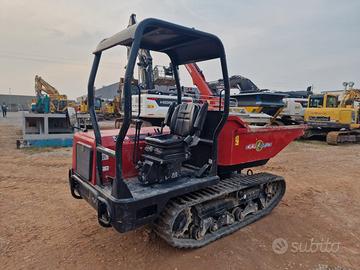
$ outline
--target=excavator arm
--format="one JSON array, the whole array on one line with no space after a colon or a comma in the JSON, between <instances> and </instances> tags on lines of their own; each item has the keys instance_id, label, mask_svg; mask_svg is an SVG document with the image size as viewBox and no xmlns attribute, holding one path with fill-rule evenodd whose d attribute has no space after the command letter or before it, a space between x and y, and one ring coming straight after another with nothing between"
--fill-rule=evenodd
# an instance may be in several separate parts
<instances>
[{"instance_id":1,"label":"excavator arm","mask_svg":"<svg viewBox=\"0 0 360 270\"><path fill-rule=\"evenodd\" d=\"M61 95L58 90L43 79L40 76L36 75L35 78L35 91L37 95L41 95L42 93L46 93L49 97L51 99L67 99L67 96L65 95Z\"/></svg>"},{"instance_id":2,"label":"excavator arm","mask_svg":"<svg viewBox=\"0 0 360 270\"><path fill-rule=\"evenodd\" d=\"M354 101L359 102L360 102L360 89L348 89L350 90L346 90L344 95L340 103L340 107L345 107L351 105L349 106L354 106Z\"/></svg>"},{"instance_id":3,"label":"excavator arm","mask_svg":"<svg viewBox=\"0 0 360 270\"><path fill-rule=\"evenodd\" d=\"M201 70L196 63L193 63L189 64L185 64L185 66L191 77L194 85L197 86L201 96L207 97L216 95L211 89L208 85L204 76Z\"/></svg>"},{"instance_id":4,"label":"excavator arm","mask_svg":"<svg viewBox=\"0 0 360 270\"><path fill-rule=\"evenodd\" d=\"M221 106L220 105L220 96L209 87L206 81L205 77L202 72L198 65L196 63L193 63L189 64L185 64L185 66L191 77L194 85L197 87L200 93L200 100L203 102L207 102L209 105L209 110L218 110L222 105L223 107L223 101L221 101Z\"/></svg>"}]
</instances>

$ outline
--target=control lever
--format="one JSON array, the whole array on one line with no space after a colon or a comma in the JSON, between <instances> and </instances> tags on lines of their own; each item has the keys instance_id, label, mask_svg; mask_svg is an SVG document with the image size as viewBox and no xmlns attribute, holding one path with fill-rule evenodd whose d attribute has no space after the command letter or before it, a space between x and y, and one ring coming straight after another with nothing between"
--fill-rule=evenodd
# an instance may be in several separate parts
<instances>
[{"instance_id":1,"label":"control lever","mask_svg":"<svg viewBox=\"0 0 360 270\"><path fill-rule=\"evenodd\" d=\"M139 144L140 138L140 133L141 127L143 123L144 122L140 119L136 119L134 120L135 124L135 136L134 141L133 158L133 163L136 164L137 164L138 160Z\"/></svg>"},{"instance_id":2,"label":"control lever","mask_svg":"<svg viewBox=\"0 0 360 270\"><path fill-rule=\"evenodd\" d=\"M190 147L195 146L199 143L200 139L198 136L193 136L193 138L190 144Z\"/></svg>"},{"instance_id":3,"label":"control lever","mask_svg":"<svg viewBox=\"0 0 360 270\"><path fill-rule=\"evenodd\" d=\"M192 142L193 141L193 137L191 135L187 135L189 136L185 137L184 141L187 145L191 146L190 145Z\"/></svg>"},{"instance_id":4,"label":"control lever","mask_svg":"<svg viewBox=\"0 0 360 270\"><path fill-rule=\"evenodd\" d=\"M184 142L190 147L196 146L199 142L200 141L200 137L199 137L195 135L194 136L188 135L189 136L185 137Z\"/></svg>"},{"instance_id":5,"label":"control lever","mask_svg":"<svg viewBox=\"0 0 360 270\"><path fill-rule=\"evenodd\" d=\"M203 175L207 170L210 166L210 164L208 163L204 164L195 174L196 178L197 176L198 178L203 176Z\"/></svg>"}]
</instances>

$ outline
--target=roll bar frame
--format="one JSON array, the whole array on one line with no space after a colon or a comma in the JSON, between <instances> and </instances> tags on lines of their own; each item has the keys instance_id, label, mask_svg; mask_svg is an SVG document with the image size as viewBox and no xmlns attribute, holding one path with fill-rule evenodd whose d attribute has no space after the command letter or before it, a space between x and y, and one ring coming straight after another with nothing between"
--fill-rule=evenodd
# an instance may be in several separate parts
<instances>
[{"instance_id":1,"label":"roll bar frame","mask_svg":"<svg viewBox=\"0 0 360 270\"><path fill-rule=\"evenodd\" d=\"M102 154L105 153L115 158L116 166L116 173L115 178L112 183L112 188L111 195L117 199L131 199L132 195L123 178L122 167L122 157L123 143L130 125L132 117L132 110L131 87L134 69L139 49L147 49L164 53L168 55L174 68L174 74L177 91L177 101L180 105L182 98L182 94L178 71L178 66L183 64L208 60L219 58L224 82L224 108L222 116L213 134L213 144L211 156L211 162L210 175L217 175L217 139L227 119L229 112L229 106L230 92L229 81L225 51L221 40L217 37L211 34L156 19L146 19L136 24L131 26L108 39L102 40L94 52L94 58L88 82L88 104L90 116L94 131L96 146L96 164L97 178L96 185L103 186L102 159ZM104 51L118 45L121 45L130 47L130 52L124 78L124 118L116 140L116 147L115 152L102 146L101 135L94 106L94 85L102 53Z\"/></svg>"}]
</instances>

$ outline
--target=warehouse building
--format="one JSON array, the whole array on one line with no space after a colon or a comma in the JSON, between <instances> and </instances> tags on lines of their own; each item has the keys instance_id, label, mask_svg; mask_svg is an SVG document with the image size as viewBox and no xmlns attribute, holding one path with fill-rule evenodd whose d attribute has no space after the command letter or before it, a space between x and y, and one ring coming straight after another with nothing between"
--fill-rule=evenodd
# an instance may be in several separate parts
<instances>
[{"instance_id":1,"label":"warehouse building","mask_svg":"<svg viewBox=\"0 0 360 270\"><path fill-rule=\"evenodd\" d=\"M14 111L12 112L21 111L26 111L30 110L32 101L35 97L36 96L18 95L0 94L0 104L1 106L4 102L7 106L9 111Z\"/></svg>"},{"instance_id":2,"label":"warehouse building","mask_svg":"<svg viewBox=\"0 0 360 270\"><path fill-rule=\"evenodd\" d=\"M118 95L119 86L119 82L106 86L102 86L104 87L95 90L95 96L104 99L112 99L116 96Z\"/></svg>"},{"instance_id":3,"label":"warehouse building","mask_svg":"<svg viewBox=\"0 0 360 270\"><path fill-rule=\"evenodd\" d=\"M107 86L104 86L100 88L95 90L95 96L100 98L103 99L110 100L114 99L114 97L118 95L119 83L119 82L115 83L114 83ZM80 96L82 97L77 98L78 103L79 102L84 98L86 98L87 95Z\"/></svg>"}]
</instances>

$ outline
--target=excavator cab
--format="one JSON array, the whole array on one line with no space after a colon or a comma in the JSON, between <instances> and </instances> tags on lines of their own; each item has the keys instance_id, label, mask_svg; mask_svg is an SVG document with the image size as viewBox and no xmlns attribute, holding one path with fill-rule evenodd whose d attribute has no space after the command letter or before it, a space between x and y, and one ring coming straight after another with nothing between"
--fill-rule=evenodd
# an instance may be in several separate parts
<instances>
[{"instance_id":1,"label":"excavator cab","mask_svg":"<svg viewBox=\"0 0 360 270\"><path fill-rule=\"evenodd\" d=\"M308 99L308 108L334 108L338 107L339 103L338 99L338 95L326 94L322 94L318 95L310 95Z\"/></svg>"}]
</instances>

